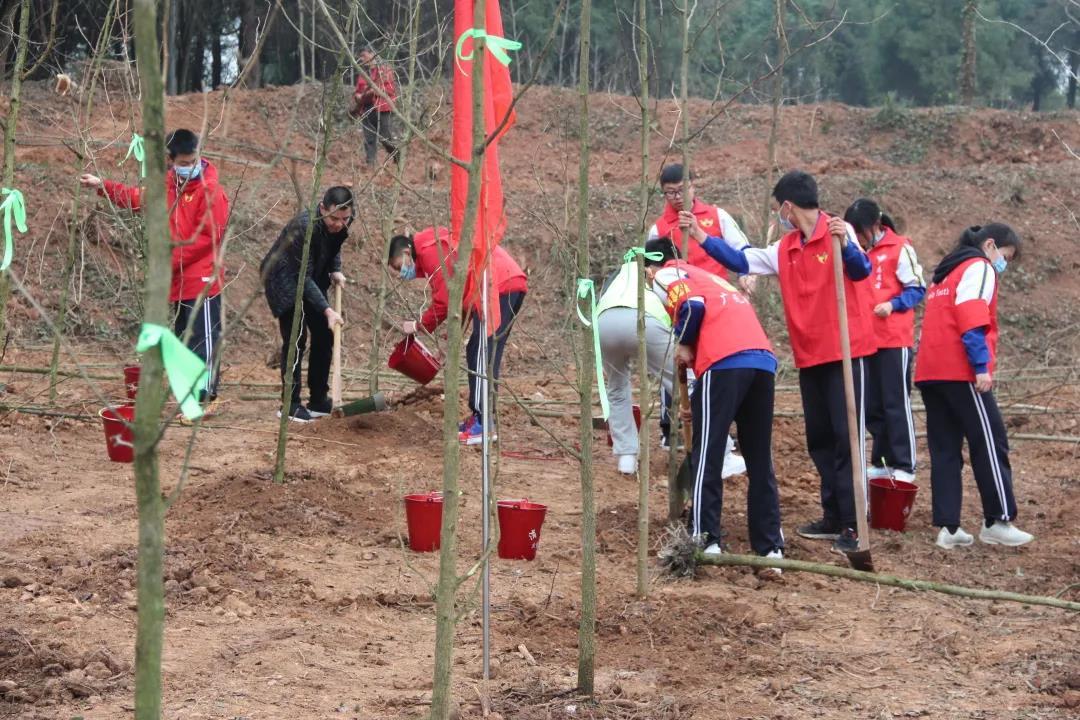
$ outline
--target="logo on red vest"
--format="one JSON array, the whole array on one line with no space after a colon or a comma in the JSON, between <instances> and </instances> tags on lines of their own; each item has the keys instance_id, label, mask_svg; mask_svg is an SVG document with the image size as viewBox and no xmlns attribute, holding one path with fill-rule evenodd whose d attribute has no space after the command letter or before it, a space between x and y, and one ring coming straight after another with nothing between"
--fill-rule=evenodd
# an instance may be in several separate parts
<instances>
[{"instance_id":1,"label":"logo on red vest","mask_svg":"<svg viewBox=\"0 0 1080 720\"><path fill-rule=\"evenodd\" d=\"M826 263L830 255L826 252L815 255L816 259L822 264Z\"/></svg>"},{"instance_id":2,"label":"logo on red vest","mask_svg":"<svg viewBox=\"0 0 1080 720\"><path fill-rule=\"evenodd\" d=\"M714 226L714 220L711 218L705 217L707 218L703 218L699 221L699 225L704 228L708 228Z\"/></svg>"}]
</instances>

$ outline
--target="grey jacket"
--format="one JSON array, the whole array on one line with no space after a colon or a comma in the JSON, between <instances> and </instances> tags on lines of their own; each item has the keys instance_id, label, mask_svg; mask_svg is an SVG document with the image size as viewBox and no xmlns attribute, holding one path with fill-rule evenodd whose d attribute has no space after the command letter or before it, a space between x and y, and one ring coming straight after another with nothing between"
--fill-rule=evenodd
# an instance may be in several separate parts
<instances>
[{"instance_id":1,"label":"grey jacket","mask_svg":"<svg viewBox=\"0 0 1080 720\"><path fill-rule=\"evenodd\" d=\"M260 271L268 304L274 317L279 317L293 309L296 287L299 280L304 240L311 214L305 209L296 216L284 227L279 236L260 264ZM304 303L321 314L330 306L326 295L330 285L330 273L341 270L341 248L348 235L348 228L336 234L329 233L322 221L317 220L312 231L309 259L303 290Z\"/></svg>"}]
</instances>

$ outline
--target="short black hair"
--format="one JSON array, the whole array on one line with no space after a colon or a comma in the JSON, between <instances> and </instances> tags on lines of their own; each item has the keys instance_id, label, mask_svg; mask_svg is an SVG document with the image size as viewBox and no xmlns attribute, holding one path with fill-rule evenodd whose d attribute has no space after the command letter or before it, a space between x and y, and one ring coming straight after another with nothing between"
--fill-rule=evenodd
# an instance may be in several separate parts
<instances>
[{"instance_id":1,"label":"short black hair","mask_svg":"<svg viewBox=\"0 0 1080 720\"><path fill-rule=\"evenodd\" d=\"M683 182L685 174L683 165L678 163L672 163L663 167L659 178L660 185ZM695 179L692 170L689 175L691 180Z\"/></svg>"},{"instance_id":2,"label":"short black hair","mask_svg":"<svg viewBox=\"0 0 1080 720\"><path fill-rule=\"evenodd\" d=\"M183 155L194 154L198 152L199 144L199 136L191 130L180 128L169 133L166 138L166 148L169 154L170 158L174 158L178 155Z\"/></svg>"},{"instance_id":3,"label":"short black hair","mask_svg":"<svg viewBox=\"0 0 1080 720\"><path fill-rule=\"evenodd\" d=\"M773 198L779 203L790 202L801 209L817 209L819 205L818 186L813 176L803 171L793 169L780 178L774 187L772 193Z\"/></svg>"},{"instance_id":4,"label":"short black hair","mask_svg":"<svg viewBox=\"0 0 1080 720\"><path fill-rule=\"evenodd\" d=\"M1014 259L1020 259L1023 242L1021 238L1009 225L1002 223L991 223L984 226L972 226L964 230L958 241L958 246L980 247L987 240L992 239L999 249L1009 247L1014 248Z\"/></svg>"},{"instance_id":5,"label":"short black hair","mask_svg":"<svg viewBox=\"0 0 1080 720\"><path fill-rule=\"evenodd\" d=\"M350 211L354 211L353 202L353 195L349 187L343 186L333 186L325 192L321 202L322 206L326 209L348 207Z\"/></svg>"},{"instance_id":6,"label":"short black hair","mask_svg":"<svg viewBox=\"0 0 1080 720\"><path fill-rule=\"evenodd\" d=\"M646 253L658 253L662 256L662 260L653 260L646 256L644 257L644 266L662 266L671 260L680 258L679 250L668 236L648 240L645 245L645 249Z\"/></svg>"},{"instance_id":7,"label":"short black hair","mask_svg":"<svg viewBox=\"0 0 1080 720\"><path fill-rule=\"evenodd\" d=\"M873 199L859 198L852 203L845 212L843 219L858 232L869 231L877 221L894 232L898 229L891 217L882 211L881 207Z\"/></svg>"},{"instance_id":8,"label":"short black hair","mask_svg":"<svg viewBox=\"0 0 1080 720\"><path fill-rule=\"evenodd\" d=\"M412 235L397 235L392 237L389 244L389 248L387 264L391 263L393 259L407 249L412 253L415 259L415 247Z\"/></svg>"}]
</instances>

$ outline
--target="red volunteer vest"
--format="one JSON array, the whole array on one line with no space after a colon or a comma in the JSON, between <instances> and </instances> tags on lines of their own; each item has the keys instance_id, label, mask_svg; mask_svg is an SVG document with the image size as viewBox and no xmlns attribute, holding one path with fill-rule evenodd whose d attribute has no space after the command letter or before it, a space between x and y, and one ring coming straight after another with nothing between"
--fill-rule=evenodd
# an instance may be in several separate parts
<instances>
[{"instance_id":1,"label":"red volunteer vest","mask_svg":"<svg viewBox=\"0 0 1080 720\"><path fill-rule=\"evenodd\" d=\"M989 305L979 298L956 304L957 289L966 269L977 263L983 264L985 272L991 275L995 272L987 259L973 258L952 270L942 282L932 284L928 290L915 373L915 382L932 381L959 381L974 382L975 374L968 360L962 340L963 333L974 328L987 327L986 342L990 352L989 370L993 372L996 365L996 348L998 335L997 308L998 287L997 282Z\"/></svg>"},{"instance_id":2,"label":"red volunteer vest","mask_svg":"<svg viewBox=\"0 0 1080 720\"><path fill-rule=\"evenodd\" d=\"M812 237L803 246L799 230L790 231L779 242L778 257L780 289L796 367L800 369L841 360L839 324L832 260L832 239L828 230L829 216L821 211ZM845 273L844 278L852 358L869 356L876 352L877 345L872 318L870 282L852 281Z\"/></svg>"},{"instance_id":3,"label":"red volunteer vest","mask_svg":"<svg viewBox=\"0 0 1080 720\"><path fill-rule=\"evenodd\" d=\"M708 236L723 237L717 208L695 199L692 208L692 212L703 230ZM721 277L727 277L728 271L724 266L715 260L695 241L689 241L688 246L687 262L691 265L705 270ZM663 213L655 222L659 237L669 236L676 247L682 250L681 230L678 225L678 213L667 203Z\"/></svg>"},{"instance_id":4,"label":"red volunteer vest","mask_svg":"<svg viewBox=\"0 0 1080 720\"><path fill-rule=\"evenodd\" d=\"M870 279L872 295L871 311L878 348L911 348L914 343L914 311L894 312L884 318L872 314L873 307L881 303L890 301L902 293L904 287L897 276L897 268L900 256L906 246L910 245L910 239L898 235L889 228L884 228L885 235L868 253L872 266Z\"/></svg>"},{"instance_id":5,"label":"red volunteer vest","mask_svg":"<svg viewBox=\"0 0 1080 720\"><path fill-rule=\"evenodd\" d=\"M706 310L695 348L694 372L699 377L718 361L742 351L758 349L772 351L772 346L764 333L751 302L725 279L686 263L674 260L667 263L665 267L678 268L686 277L670 285L665 305L673 319L677 317L680 306L691 297L699 296L704 299Z\"/></svg>"}]
</instances>

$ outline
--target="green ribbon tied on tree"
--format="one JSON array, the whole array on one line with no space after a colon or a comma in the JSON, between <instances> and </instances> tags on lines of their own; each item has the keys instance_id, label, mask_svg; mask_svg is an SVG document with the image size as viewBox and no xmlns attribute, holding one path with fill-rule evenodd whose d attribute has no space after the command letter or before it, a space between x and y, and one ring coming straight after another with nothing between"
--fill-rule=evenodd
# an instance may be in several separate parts
<instances>
[{"instance_id":1,"label":"green ribbon tied on tree","mask_svg":"<svg viewBox=\"0 0 1080 720\"><path fill-rule=\"evenodd\" d=\"M624 254L624 263L634 262L637 256L641 255L644 259L659 262L663 260L663 254L659 252L647 252L644 247L632 247Z\"/></svg>"},{"instance_id":2,"label":"green ribbon tied on tree","mask_svg":"<svg viewBox=\"0 0 1080 720\"><path fill-rule=\"evenodd\" d=\"M13 244L12 227L13 223L20 233L27 233L25 202L23 194L18 190L4 187L0 192L3 196L3 200L0 204L0 209L3 213L3 219L5 242L2 261L0 259L0 271L6 270L10 265L13 258Z\"/></svg>"},{"instance_id":3,"label":"green ribbon tied on tree","mask_svg":"<svg viewBox=\"0 0 1080 720\"><path fill-rule=\"evenodd\" d=\"M512 61L507 51L520 51L522 43L499 36L489 34L477 28L470 28L462 33L456 44L455 53L458 61L471 61L475 53L471 51L466 55L462 49L467 38L482 39L486 40L486 46L497 61L507 67Z\"/></svg>"},{"instance_id":4,"label":"green ribbon tied on tree","mask_svg":"<svg viewBox=\"0 0 1080 720\"><path fill-rule=\"evenodd\" d=\"M603 365L597 319L597 304L594 281L587 278L579 278L577 286L577 299L576 308L579 319L587 327L591 327L593 339L595 368L603 418L607 420L610 414L610 410L603 370ZM581 310L581 299L589 298L590 314L587 319Z\"/></svg>"},{"instance_id":5,"label":"green ribbon tied on tree","mask_svg":"<svg viewBox=\"0 0 1080 720\"><path fill-rule=\"evenodd\" d=\"M132 137L127 154L124 159L120 164L127 161L130 157L134 156L136 160L140 163L140 176L146 178L146 166L144 142L144 138L137 133L132 133Z\"/></svg>"},{"instance_id":6,"label":"green ribbon tied on tree","mask_svg":"<svg viewBox=\"0 0 1080 720\"><path fill-rule=\"evenodd\" d=\"M143 353L160 346L161 356L173 395L180 404L181 411L187 419L192 420L202 417L203 410L198 400L198 390L204 387L209 376L209 372L203 359L187 347L168 329L162 326L150 323L143 323L136 347L136 352Z\"/></svg>"}]
</instances>

